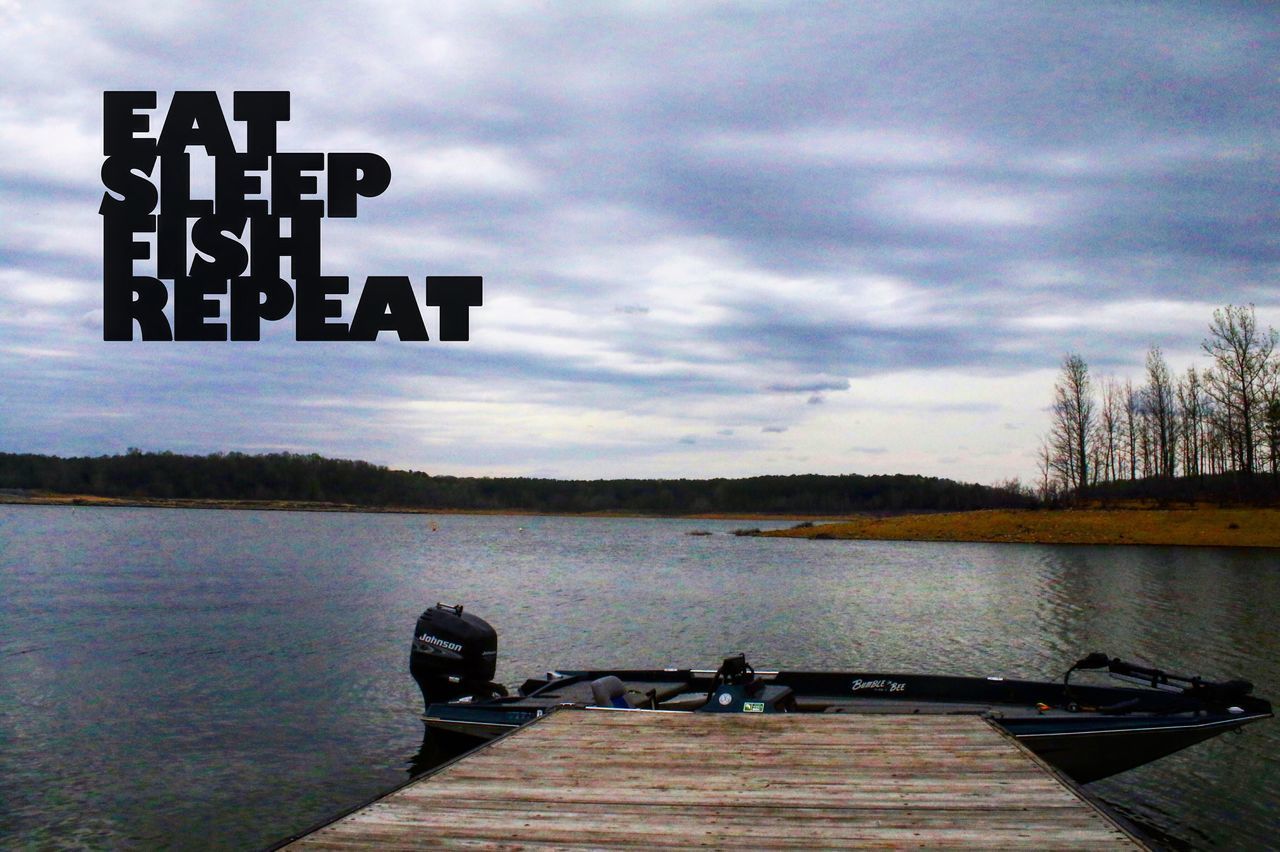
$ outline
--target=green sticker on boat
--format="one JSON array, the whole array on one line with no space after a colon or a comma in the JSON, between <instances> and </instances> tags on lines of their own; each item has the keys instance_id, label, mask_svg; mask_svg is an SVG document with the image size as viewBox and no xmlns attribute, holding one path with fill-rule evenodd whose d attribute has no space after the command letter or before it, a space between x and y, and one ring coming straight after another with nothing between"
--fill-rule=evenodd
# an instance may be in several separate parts
<instances>
[{"instance_id":1,"label":"green sticker on boat","mask_svg":"<svg viewBox=\"0 0 1280 852\"><path fill-rule=\"evenodd\" d=\"M744 702L742 712L764 713L764 702Z\"/></svg>"}]
</instances>

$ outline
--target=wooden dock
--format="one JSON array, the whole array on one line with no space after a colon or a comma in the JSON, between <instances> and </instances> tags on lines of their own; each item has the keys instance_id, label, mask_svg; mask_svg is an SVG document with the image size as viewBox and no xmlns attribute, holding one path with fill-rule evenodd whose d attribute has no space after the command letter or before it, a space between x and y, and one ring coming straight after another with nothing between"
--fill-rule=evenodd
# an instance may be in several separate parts
<instances>
[{"instance_id":1,"label":"wooden dock","mask_svg":"<svg viewBox=\"0 0 1280 852\"><path fill-rule=\"evenodd\" d=\"M804 848L1091 849L1141 849L1145 847L1006 734L976 716L917 716L818 714L705 714L565 709L549 715L293 842L286 849L489 849L690 848L759 849Z\"/></svg>"}]
</instances>

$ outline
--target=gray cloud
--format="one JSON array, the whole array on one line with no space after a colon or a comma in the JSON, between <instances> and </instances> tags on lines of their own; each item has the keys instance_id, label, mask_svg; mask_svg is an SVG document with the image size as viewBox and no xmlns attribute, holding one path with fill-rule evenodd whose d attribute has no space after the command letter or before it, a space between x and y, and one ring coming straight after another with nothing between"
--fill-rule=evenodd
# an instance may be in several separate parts
<instances>
[{"instance_id":1,"label":"gray cloud","mask_svg":"<svg viewBox=\"0 0 1280 852\"><path fill-rule=\"evenodd\" d=\"M766 386L766 390L777 392L813 392L833 390L848 390L850 386L848 380L826 380L811 382L786 382L774 383Z\"/></svg>"},{"instance_id":2,"label":"gray cloud","mask_svg":"<svg viewBox=\"0 0 1280 852\"><path fill-rule=\"evenodd\" d=\"M431 436L465 409L476 423L467 440L494 448L495 463L569 475L648 472L656 465L691 473L749 472L770 462L761 455L712 462L706 443L682 459L655 456L728 422L768 432L784 417L796 432L858 402L853 387L910 372L937 376L940 390L956 390L955 375L1009 379L1055 368L1064 351L1080 351L1102 370L1138 373L1155 302L1175 316L1158 330L1167 349L1195 350L1213 304L1254 300L1265 323L1276 313L1274 207L1280 184L1274 129L1280 121L1276 6L1096 8L1078 3L835 5L784 3L740 8L731 18L710 5L604 6L588 17L564 7L493 7L467 14L412 4L115 4L95 9L55 2L0 8L0 68L9 84L0 130L0 448L103 453L134 445L176 450L282 448L365 456L405 466L483 465L484 453ZM284 89L293 92L293 117L280 131L286 150L376 150L390 159L393 185L353 222L325 223L325 269L336 274L484 274L486 292L468 344L297 345L286 321L259 345L104 344L83 318L100 308L99 162L102 89L218 89ZM904 399L884 412L1036 424L1044 399ZM559 438L512 442L510 422L537 414ZM612 425L609 438L587 431L595 416ZM1127 323L1114 319L1134 303L1148 306Z\"/></svg>"}]
</instances>

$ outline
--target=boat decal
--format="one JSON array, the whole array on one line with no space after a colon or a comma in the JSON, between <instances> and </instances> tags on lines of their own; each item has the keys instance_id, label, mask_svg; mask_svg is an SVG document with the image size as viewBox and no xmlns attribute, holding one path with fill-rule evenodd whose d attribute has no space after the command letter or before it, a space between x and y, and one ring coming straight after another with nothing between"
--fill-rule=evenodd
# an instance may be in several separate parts
<instances>
[{"instance_id":1,"label":"boat decal","mask_svg":"<svg viewBox=\"0 0 1280 852\"><path fill-rule=\"evenodd\" d=\"M764 713L764 702L756 702L748 701L743 704L742 711L750 713Z\"/></svg>"},{"instance_id":2,"label":"boat decal","mask_svg":"<svg viewBox=\"0 0 1280 852\"><path fill-rule=\"evenodd\" d=\"M906 691L906 683L885 679L874 679L870 680L854 679L851 686L851 692L860 692L864 691L873 692L898 693Z\"/></svg>"},{"instance_id":3,"label":"boat decal","mask_svg":"<svg viewBox=\"0 0 1280 852\"><path fill-rule=\"evenodd\" d=\"M460 644L441 639L433 635L425 633L418 637L418 641L425 644L434 645L455 652L461 652L464 647Z\"/></svg>"}]
</instances>

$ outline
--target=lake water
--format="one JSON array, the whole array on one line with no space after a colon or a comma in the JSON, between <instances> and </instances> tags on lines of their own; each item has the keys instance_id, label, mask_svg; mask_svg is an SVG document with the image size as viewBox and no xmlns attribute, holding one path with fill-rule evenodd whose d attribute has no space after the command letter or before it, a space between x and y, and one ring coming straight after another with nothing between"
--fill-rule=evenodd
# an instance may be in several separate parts
<instances>
[{"instance_id":1,"label":"lake water","mask_svg":"<svg viewBox=\"0 0 1280 852\"><path fill-rule=\"evenodd\" d=\"M1071 661L1093 650L1213 678L1247 677L1262 697L1280 699L1280 559L1274 551L769 540L729 536L745 522L490 516L440 516L0 506L0 843L8 847L244 848L267 845L405 780L423 742L421 695L406 670L415 617L434 602L464 603L499 629L499 680L512 684L553 667L714 666L724 654L744 650L755 667L853 668L1056 679ZM1109 805L1161 834L1172 848L1275 849L1280 787L1280 724L1269 720L1089 787Z\"/></svg>"}]
</instances>

